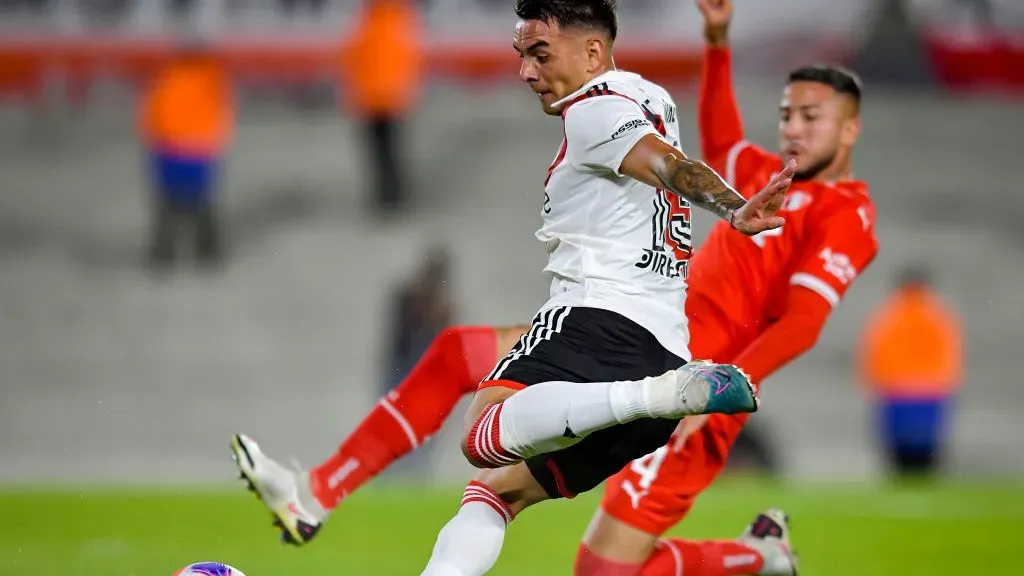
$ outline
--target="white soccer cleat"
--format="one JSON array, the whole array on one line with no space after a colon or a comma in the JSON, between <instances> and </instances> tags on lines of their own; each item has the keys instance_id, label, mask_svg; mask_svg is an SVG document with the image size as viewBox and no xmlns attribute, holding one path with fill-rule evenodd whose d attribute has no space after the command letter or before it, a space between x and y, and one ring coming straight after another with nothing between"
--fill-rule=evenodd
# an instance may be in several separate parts
<instances>
[{"instance_id":1,"label":"white soccer cleat","mask_svg":"<svg viewBox=\"0 0 1024 576\"><path fill-rule=\"evenodd\" d=\"M307 543L316 536L328 514L313 496L308 487L308 481L304 472L290 470L265 455L254 440L242 434L235 434L231 443L232 456L240 471L240 478L246 480L248 486L272 513L275 525L281 532L281 540L287 544L300 545Z\"/></svg>"},{"instance_id":2,"label":"white soccer cleat","mask_svg":"<svg viewBox=\"0 0 1024 576\"><path fill-rule=\"evenodd\" d=\"M780 509L769 509L758 515L739 538L739 542L756 550L760 553L763 559L763 566L758 576L796 576L798 565L797 559L790 546L789 537L790 530L788 516Z\"/></svg>"}]
</instances>

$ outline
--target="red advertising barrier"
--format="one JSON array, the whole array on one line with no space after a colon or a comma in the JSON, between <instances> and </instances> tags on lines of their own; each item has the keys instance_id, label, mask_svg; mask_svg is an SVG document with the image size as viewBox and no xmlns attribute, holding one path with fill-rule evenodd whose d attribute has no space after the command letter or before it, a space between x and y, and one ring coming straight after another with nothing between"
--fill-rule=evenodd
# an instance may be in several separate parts
<instances>
[{"instance_id":1,"label":"red advertising barrier","mask_svg":"<svg viewBox=\"0 0 1024 576\"><path fill-rule=\"evenodd\" d=\"M1010 39L1003 34L993 33L979 35L966 42L950 34L932 32L925 35L924 42L936 81L953 91L1000 91L1024 95L1024 38Z\"/></svg>"},{"instance_id":2,"label":"red advertising barrier","mask_svg":"<svg viewBox=\"0 0 1024 576\"><path fill-rule=\"evenodd\" d=\"M142 82L173 54L174 45L168 41L149 39L100 40L89 38L67 38L58 40L0 40L0 92L32 96L39 92L49 74L62 76L73 93L84 90L99 77L110 77L130 83ZM210 47L234 77L244 80L266 80L282 84L300 84L314 81L336 79L341 44L322 41L307 41L236 38L217 42ZM433 77L478 82L515 79L519 68L518 58L510 47L467 47L464 43L456 44L436 44L428 47L426 59ZM624 46L616 52L618 65L656 80L670 84L687 83L695 79L700 69L701 47L643 48Z\"/></svg>"},{"instance_id":3,"label":"red advertising barrier","mask_svg":"<svg viewBox=\"0 0 1024 576\"><path fill-rule=\"evenodd\" d=\"M41 97L44 86L52 74L63 79L71 100L82 102L98 78L114 78L132 84L141 83L173 53L174 45L166 40L135 38L100 39L83 36L59 38L0 38L0 97L35 100ZM921 36L936 84L954 91L998 91L1024 95L1024 37L1013 42L998 34L974 35L969 42L950 34L927 32ZM336 79L341 42L320 39L272 38L261 36L253 38L235 37L217 41L211 47L233 76L241 80L268 81L284 85ZM435 42L428 47L426 60L432 77L475 83L515 79L520 64L511 47L490 44L469 46L464 42ZM678 45L643 46L633 43L617 47L616 64L662 83L676 86L690 84L696 80L701 66L702 48L699 42L684 41ZM829 52L823 46L817 46L818 52Z\"/></svg>"}]
</instances>

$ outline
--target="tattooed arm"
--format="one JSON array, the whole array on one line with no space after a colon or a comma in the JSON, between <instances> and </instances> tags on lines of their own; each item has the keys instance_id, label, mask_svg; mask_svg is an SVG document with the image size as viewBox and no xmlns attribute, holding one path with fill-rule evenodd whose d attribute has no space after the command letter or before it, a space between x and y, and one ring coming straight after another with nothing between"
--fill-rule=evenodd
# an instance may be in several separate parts
<instances>
[{"instance_id":1,"label":"tattooed arm","mask_svg":"<svg viewBox=\"0 0 1024 576\"><path fill-rule=\"evenodd\" d=\"M733 189L713 170L701 161L687 158L684 154L656 136L648 135L639 141L626 156L620 167L621 173L657 188L668 188L688 200L694 205L713 213L730 223L734 228L747 235L753 235L766 230L780 227L784 221L774 215L781 205L795 169L795 162L790 162L783 171L773 178L764 189L747 201Z\"/></svg>"},{"instance_id":2,"label":"tattooed arm","mask_svg":"<svg viewBox=\"0 0 1024 576\"><path fill-rule=\"evenodd\" d=\"M687 199L694 205L704 209L731 223L735 212L746 204L746 200L732 188L713 170L700 160L686 158L682 155L670 154L663 159L662 165L656 167L655 174L661 182L661 186L672 190Z\"/></svg>"}]
</instances>

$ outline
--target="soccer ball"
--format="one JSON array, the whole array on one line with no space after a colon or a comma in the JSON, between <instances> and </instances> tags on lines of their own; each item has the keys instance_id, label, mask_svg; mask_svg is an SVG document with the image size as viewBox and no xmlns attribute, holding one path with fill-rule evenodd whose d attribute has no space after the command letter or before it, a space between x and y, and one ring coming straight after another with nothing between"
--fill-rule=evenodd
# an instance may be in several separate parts
<instances>
[{"instance_id":1,"label":"soccer ball","mask_svg":"<svg viewBox=\"0 0 1024 576\"><path fill-rule=\"evenodd\" d=\"M202 562L189 565L174 573L172 576L245 576L241 571L228 565L216 562Z\"/></svg>"}]
</instances>

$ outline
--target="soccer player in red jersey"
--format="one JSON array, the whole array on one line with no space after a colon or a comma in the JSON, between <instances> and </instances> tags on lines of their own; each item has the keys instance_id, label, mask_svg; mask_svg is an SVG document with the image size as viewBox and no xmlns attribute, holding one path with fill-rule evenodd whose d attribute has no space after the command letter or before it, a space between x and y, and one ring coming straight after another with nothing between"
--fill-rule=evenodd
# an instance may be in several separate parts
<instances>
[{"instance_id":1,"label":"soccer player in red jersey","mask_svg":"<svg viewBox=\"0 0 1024 576\"><path fill-rule=\"evenodd\" d=\"M813 346L833 307L837 305L853 281L873 261L878 245L874 230L874 208L865 183L852 177L852 151L860 131L859 110L861 90L858 78L843 69L823 67L805 67L790 72L779 111L779 156L746 141L732 85L728 31L733 9L732 0L697 0L705 21L706 53L699 99L699 122L702 153L706 160L743 194L748 194L792 157L800 167L780 212L787 222L782 228L747 238L716 225L691 261L687 307L694 357L733 363L744 369L756 384ZM687 420L669 445L636 461L608 481L605 496L577 555L577 576L675 575L795 574L792 560L771 552L761 544L785 539L785 517L775 510L760 516L739 542L691 542L672 540L659 542L658 537L684 517L699 494L723 469L729 451L748 415L715 415ZM737 276L725 272L738 268L746 272ZM772 531L781 537L766 538Z\"/></svg>"},{"instance_id":2,"label":"soccer player in red jersey","mask_svg":"<svg viewBox=\"0 0 1024 576\"><path fill-rule=\"evenodd\" d=\"M783 228L749 238L730 230L727 224L717 224L690 264L688 315L693 357L733 363L746 370L756 384L813 346L831 310L877 253L873 208L865 183L852 179L851 153L859 134L860 83L853 74L837 68L807 67L790 72L780 109L780 157L745 141L732 86L727 33L733 9L731 0L697 0L705 19L706 61L700 89L699 117L702 152L709 163L745 196L755 192L792 157L801 166L780 213L787 220ZM788 547L788 526L784 515L775 509L759 515L740 539L729 541L658 540L663 532L683 518L697 497L723 469L729 451L748 417L743 414L686 418L669 444L629 465L608 481L605 498L580 548L575 569L578 576L688 575L795 574L796 565ZM348 495L437 432L461 396L470 393L529 327L455 327L441 333L408 377L373 409L333 456L312 470L298 472L298 501L306 511L300 525L310 526L298 541L291 533L286 539L298 545L311 539L329 514ZM269 461L250 438L237 436L234 451Z\"/></svg>"}]
</instances>

